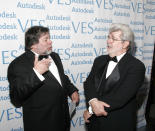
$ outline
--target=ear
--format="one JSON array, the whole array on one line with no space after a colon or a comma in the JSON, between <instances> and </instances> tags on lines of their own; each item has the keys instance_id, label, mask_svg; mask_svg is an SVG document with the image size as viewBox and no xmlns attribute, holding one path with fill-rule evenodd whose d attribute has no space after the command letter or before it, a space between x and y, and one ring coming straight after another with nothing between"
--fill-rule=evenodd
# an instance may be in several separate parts
<instances>
[{"instance_id":1,"label":"ear","mask_svg":"<svg viewBox=\"0 0 155 131\"><path fill-rule=\"evenodd\" d=\"M31 50L39 54L38 51L38 43L35 43L37 44L33 44L31 47Z\"/></svg>"},{"instance_id":2,"label":"ear","mask_svg":"<svg viewBox=\"0 0 155 131\"><path fill-rule=\"evenodd\" d=\"M127 49L129 46L130 42L128 41L124 41L123 44L123 49Z\"/></svg>"},{"instance_id":3,"label":"ear","mask_svg":"<svg viewBox=\"0 0 155 131\"><path fill-rule=\"evenodd\" d=\"M33 44L31 47L32 50L35 50L37 48L37 44Z\"/></svg>"}]
</instances>

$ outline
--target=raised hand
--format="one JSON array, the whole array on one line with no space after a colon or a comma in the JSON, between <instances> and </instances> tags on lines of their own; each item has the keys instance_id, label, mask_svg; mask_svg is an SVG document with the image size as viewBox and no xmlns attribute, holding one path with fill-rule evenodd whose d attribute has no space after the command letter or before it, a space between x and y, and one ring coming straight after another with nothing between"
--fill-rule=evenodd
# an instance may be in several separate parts
<instances>
[{"instance_id":1,"label":"raised hand","mask_svg":"<svg viewBox=\"0 0 155 131\"><path fill-rule=\"evenodd\" d=\"M43 59L40 61L39 61L37 56L35 56L34 64L34 68L38 73L42 74L49 70L49 67L51 63L51 59L49 59L51 58Z\"/></svg>"}]
</instances>

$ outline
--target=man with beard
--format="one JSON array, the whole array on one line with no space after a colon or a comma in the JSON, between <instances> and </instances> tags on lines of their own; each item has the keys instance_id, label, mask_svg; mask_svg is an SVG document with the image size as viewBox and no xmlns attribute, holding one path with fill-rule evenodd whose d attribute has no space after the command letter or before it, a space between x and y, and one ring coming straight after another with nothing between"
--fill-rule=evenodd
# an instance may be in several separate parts
<instances>
[{"instance_id":1,"label":"man with beard","mask_svg":"<svg viewBox=\"0 0 155 131\"><path fill-rule=\"evenodd\" d=\"M52 52L52 42L50 39L49 29L45 27L39 26L33 26L26 31L25 36L25 53L24 53L11 62L8 68L8 79L10 86L10 94L11 102L17 107L23 107L23 113L24 131L69 131L70 127L70 119L68 105L67 97L70 96L72 100L77 103L79 100L78 90L70 81L67 75L65 75L62 63L57 53Z\"/></svg>"},{"instance_id":2,"label":"man with beard","mask_svg":"<svg viewBox=\"0 0 155 131\"><path fill-rule=\"evenodd\" d=\"M130 54L128 53L131 47L134 42L134 35L132 31L127 24L112 24L111 28L109 29L109 33L107 43L107 49L108 55L103 55L98 57L94 60L94 64L88 77L84 83L84 90L88 109L84 113L84 118L88 126L88 131L135 131L136 127L136 95L144 80L145 72L145 67L143 63Z\"/></svg>"}]
</instances>

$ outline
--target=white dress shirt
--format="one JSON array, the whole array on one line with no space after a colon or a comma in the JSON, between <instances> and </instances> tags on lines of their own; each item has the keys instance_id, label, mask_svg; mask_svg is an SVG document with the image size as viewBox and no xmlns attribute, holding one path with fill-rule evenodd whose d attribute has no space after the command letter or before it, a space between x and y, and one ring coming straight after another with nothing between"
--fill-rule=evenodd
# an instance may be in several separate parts
<instances>
[{"instance_id":1,"label":"white dress shirt","mask_svg":"<svg viewBox=\"0 0 155 131\"><path fill-rule=\"evenodd\" d=\"M124 53L118 56L116 56L118 62L117 63L113 61L109 61L109 62L106 74L106 78L110 75L116 66L117 64L120 60L126 53Z\"/></svg>"}]
</instances>

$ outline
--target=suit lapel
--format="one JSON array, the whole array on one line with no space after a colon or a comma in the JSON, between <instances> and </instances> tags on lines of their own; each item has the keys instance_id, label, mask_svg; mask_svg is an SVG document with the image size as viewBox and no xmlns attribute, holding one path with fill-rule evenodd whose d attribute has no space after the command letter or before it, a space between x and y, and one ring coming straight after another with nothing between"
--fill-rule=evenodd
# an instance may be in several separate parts
<instances>
[{"instance_id":1,"label":"suit lapel","mask_svg":"<svg viewBox=\"0 0 155 131\"><path fill-rule=\"evenodd\" d=\"M101 84L106 82L104 81L105 79L106 72L108 64L108 56L104 56L106 57L102 57L104 58L100 60L100 64L98 66L97 73L96 71L95 78L95 85L97 92L99 92L100 95L102 89Z\"/></svg>"},{"instance_id":2,"label":"suit lapel","mask_svg":"<svg viewBox=\"0 0 155 131\"><path fill-rule=\"evenodd\" d=\"M125 73L127 65L128 59L128 55L130 54L126 53L118 63L114 69L109 77L108 77L105 88L106 89L112 90L113 89L115 84L118 83L124 73Z\"/></svg>"},{"instance_id":3,"label":"suit lapel","mask_svg":"<svg viewBox=\"0 0 155 131\"><path fill-rule=\"evenodd\" d=\"M103 76L103 72L104 73L106 69L105 68L107 67L108 61L108 56L105 56L105 59L103 56L103 59L101 59L99 64L98 65L97 70L95 74L96 84L100 83L97 81L100 81L102 76ZM96 85L96 87L97 87L97 86Z\"/></svg>"},{"instance_id":4,"label":"suit lapel","mask_svg":"<svg viewBox=\"0 0 155 131\"><path fill-rule=\"evenodd\" d=\"M117 84L121 78L123 74L124 74L127 67L128 66L123 66L126 65L127 65L128 59L128 55L130 54L126 53L123 57L118 63L112 72L106 80L105 77L107 76L104 76L104 77L101 84L99 88L102 88L102 92L101 90L100 95L104 94L102 93L107 93L111 91L115 86L115 84Z\"/></svg>"},{"instance_id":5,"label":"suit lapel","mask_svg":"<svg viewBox=\"0 0 155 131\"><path fill-rule=\"evenodd\" d=\"M108 78L107 78L104 90L105 93L106 91L106 93L114 88L114 85L118 82L120 78L120 74L118 66L118 63L116 66Z\"/></svg>"},{"instance_id":6,"label":"suit lapel","mask_svg":"<svg viewBox=\"0 0 155 131\"><path fill-rule=\"evenodd\" d=\"M127 67L123 65L127 65L128 57L128 53L126 53L118 63L114 69L111 74L108 78L108 80L112 82L113 80L113 82L117 82L120 78L120 74L124 74L122 73L125 72L126 68Z\"/></svg>"},{"instance_id":7,"label":"suit lapel","mask_svg":"<svg viewBox=\"0 0 155 131\"><path fill-rule=\"evenodd\" d=\"M60 78L62 85L63 86L64 85L62 76L61 73L62 75L61 67L62 69L60 61L59 62L57 57L56 59L56 55L52 52L50 56L51 56L57 67ZM52 73L51 73L57 82L60 84L57 80Z\"/></svg>"},{"instance_id":8,"label":"suit lapel","mask_svg":"<svg viewBox=\"0 0 155 131\"><path fill-rule=\"evenodd\" d=\"M127 53L126 53L119 62L118 65L119 70L120 74L120 77L122 77L122 74L125 74L129 64L130 60L129 59L129 55L131 54Z\"/></svg>"}]
</instances>

